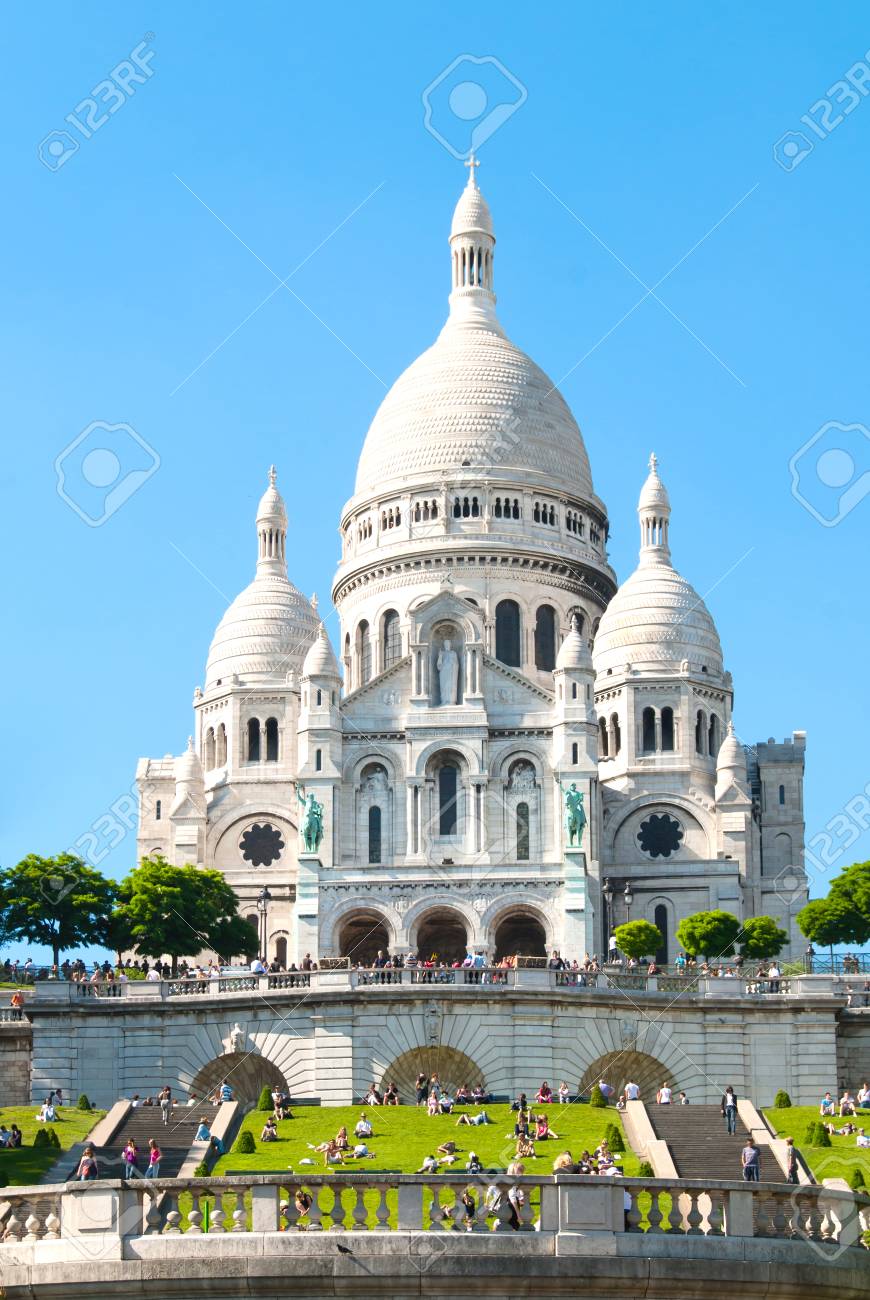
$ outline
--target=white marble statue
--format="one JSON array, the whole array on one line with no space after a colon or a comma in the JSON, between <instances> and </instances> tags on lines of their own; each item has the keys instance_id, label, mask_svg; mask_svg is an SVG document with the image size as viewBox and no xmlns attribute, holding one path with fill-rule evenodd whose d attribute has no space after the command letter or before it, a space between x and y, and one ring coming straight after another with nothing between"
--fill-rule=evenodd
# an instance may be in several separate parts
<instances>
[{"instance_id":1,"label":"white marble statue","mask_svg":"<svg viewBox=\"0 0 870 1300\"><path fill-rule=\"evenodd\" d=\"M436 665L439 678L439 701L441 705L456 705L458 701L459 660L456 651L452 649L452 641L446 637L437 658Z\"/></svg>"}]
</instances>

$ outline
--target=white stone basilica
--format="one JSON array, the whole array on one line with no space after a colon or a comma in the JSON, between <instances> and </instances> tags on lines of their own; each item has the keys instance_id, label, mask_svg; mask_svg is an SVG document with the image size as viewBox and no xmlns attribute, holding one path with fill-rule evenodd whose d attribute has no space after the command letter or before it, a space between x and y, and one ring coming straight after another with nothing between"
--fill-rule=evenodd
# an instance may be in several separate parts
<instances>
[{"instance_id":1,"label":"white stone basilica","mask_svg":"<svg viewBox=\"0 0 870 1300\"><path fill-rule=\"evenodd\" d=\"M395 382L372 422L361 453L354 492L341 514L342 559L331 592L340 623L339 664L315 607L289 581L286 568L287 515L273 473L258 510L256 576L225 612L212 641L203 686L194 693L194 740L181 758L141 759L139 853L221 869L256 925L258 894L268 885L267 955L288 964L310 954L369 960L378 948L454 957L473 947L494 958L504 953L602 953L612 929L630 916L656 922L674 959L676 926L687 913L720 906L741 918L768 913L791 932L793 952L803 951L791 917L806 900L803 848L804 733L744 749L732 728L733 689L714 622L702 599L671 565L670 505L654 456L639 498L640 551L637 569L619 588L607 558L608 523L578 426L559 392L538 366L506 337L495 312L493 223L472 162L450 232L451 312L436 342ZM301 847L296 781L323 804L324 837L315 853ZM568 845L562 791L572 783L583 792L587 819L580 849Z\"/></svg>"}]
</instances>

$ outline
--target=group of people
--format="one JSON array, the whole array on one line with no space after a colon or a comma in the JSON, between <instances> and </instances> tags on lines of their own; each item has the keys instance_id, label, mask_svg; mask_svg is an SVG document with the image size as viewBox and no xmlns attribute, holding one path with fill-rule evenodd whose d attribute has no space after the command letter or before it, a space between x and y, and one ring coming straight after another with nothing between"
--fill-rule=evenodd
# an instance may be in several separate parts
<instances>
[{"instance_id":1,"label":"group of people","mask_svg":"<svg viewBox=\"0 0 870 1300\"><path fill-rule=\"evenodd\" d=\"M836 1102L831 1092L826 1091L820 1103L819 1113L823 1118L837 1115L841 1118L848 1116L855 1116L859 1110L870 1109L870 1085L865 1081L854 1095L849 1088L845 1087L839 1102Z\"/></svg>"},{"instance_id":2,"label":"group of people","mask_svg":"<svg viewBox=\"0 0 870 1300\"><path fill-rule=\"evenodd\" d=\"M0 1149L16 1149L22 1147L22 1133L19 1127L16 1123L12 1123L8 1129L5 1124L0 1123Z\"/></svg>"}]
</instances>

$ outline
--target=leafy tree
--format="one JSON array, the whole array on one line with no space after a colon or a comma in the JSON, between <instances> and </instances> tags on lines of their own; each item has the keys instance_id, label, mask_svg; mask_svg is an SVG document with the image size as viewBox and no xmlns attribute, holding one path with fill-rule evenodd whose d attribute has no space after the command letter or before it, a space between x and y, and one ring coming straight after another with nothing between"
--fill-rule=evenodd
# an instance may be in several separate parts
<instances>
[{"instance_id":1,"label":"leafy tree","mask_svg":"<svg viewBox=\"0 0 870 1300\"><path fill-rule=\"evenodd\" d=\"M220 919L212 929L210 946L222 958L228 960L235 956L243 956L250 959L259 953L259 936L254 926L242 916L236 915Z\"/></svg>"},{"instance_id":2,"label":"leafy tree","mask_svg":"<svg viewBox=\"0 0 870 1300\"><path fill-rule=\"evenodd\" d=\"M658 927L646 920L640 919L621 924L615 928L614 935L618 948L629 957L638 959L658 951L663 942L663 937Z\"/></svg>"},{"instance_id":3,"label":"leafy tree","mask_svg":"<svg viewBox=\"0 0 870 1300\"><path fill-rule=\"evenodd\" d=\"M206 947L228 955L251 949L252 927L237 915L238 898L219 871L170 864L160 855L145 858L121 883L113 926L126 927L136 951L142 955L154 958L167 954L171 957L173 974L177 972L178 957L194 955ZM223 951L229 944L230 954ZM254 935L253 952L257 947Z\"/></svg>"},{"instance_id":4,"label":"leafy tree","mask_svg":"<svg viewBox=\"0 0 870 1300\"><path fill-rule=\"evenodd\" d=\"M805 936L813 943L829 947L833 957L833 944L850 942L854 932L853 917L851 909L837 899L832 898L829 894L828 898L812 900L799 911L796 918L799 927Z\"/></svg>"},{"instance_id":5,"label":"leafy tree","mask_svg":"<svg viewBox=\"0 0 870 1300\"><path fill-rule=\"evenodd\" d=\"M689 915L680 922L676 933L677 939L683 949L693 956L703 955L708 958L715 958L733 955L735 942L740 930L740 924L735 916L721 908L710 911L703 911Z\"/></svg>"},{"instance_id":6,"label":"leafy tree","mask_svg":"<svg viewBox=\"0 0 870 1300\"><path fill-rule=\"evenodd\" d=\"M848 917L848 933L844 941L848 943L863 944L870 940L870 861L862 863L855 863L846 868L832 881L828 896L828 901L842 910Z\"/></svg>"},{"instance_id":7,"label":"leafy tree","mask_svg":"<svg viewBox=\"0 0 870 1300\"><path fill-rule=\"evenodd\" d=\"M118 966L123 965L123 954L130 951L134 945L134 937L132 933L130 918L127 913L116 909L111 914L108 919L105 938L106 946L115 951L117 958Z\"/></svg>"},{"instance_id":8,"label":"leafy tree","mask_svg":"<svg viewBox=\"0 0 870 1300\"><path fill-rule=\"evenodd\" d=\"M117 887L77 856L63 853L50 859L32 853L16 865L0 872L0 910L4 915L5 930L9 938L41 944L51 948L54 963L58 965L60 952L84 945L105 943L108 923Z\"/></svg>"},{"instance_id":9,"label":"leafy tree","mask_svg":"<svg viewBox=\"0 0 870 1300\"><path fill-rule=\"evenodd\" d=\"M742 955L755 958L769 958L777 955L788 940L788 933L778 926L771 916L762 915L748 918L743 924L740 934L740 951Z\"/></svg>"}]
</instances>

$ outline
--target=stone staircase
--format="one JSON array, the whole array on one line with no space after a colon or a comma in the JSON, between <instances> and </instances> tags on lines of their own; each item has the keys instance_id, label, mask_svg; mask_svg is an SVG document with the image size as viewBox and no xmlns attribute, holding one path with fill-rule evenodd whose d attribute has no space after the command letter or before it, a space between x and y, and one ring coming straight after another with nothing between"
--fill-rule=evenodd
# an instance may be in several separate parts
<instances>
[{"instance_id":1,"label":"stone staircase","mask_svg":"<svg viewBox=\"0 0 870 1300\"><path fill-rule=\"evenodd\" d=\"M739 1116L735 1135L728 1134L719 1106L714 1105L662 1106L651 1104L647 1108L647 1113L656 1135L667 1143L678 1174L681 1178L738 1181L742 1177L740 1154L749 1133ZM782 1178L778 1168L771 1167L772 1156L762 1151L761 1178L778 1181Z\"/></svg>"},{"instance_id":2,"label":"stone staircase","mask_svg":"<svg viewBox=\"0 0 870 1300\"><path fill-rule=\"evenodd\" d=\"M125 1120L107 1146L95 1148L101 1178L119 1178L123 1176L121 1154L128 1138L132 1136L139 1149L138 1172L143 1175L147 1168L148 1139L155 1138L161 1151L160 1178L177 1177L192 1145L202 1112L200 1108L176 1108L170 1113L168 1125L163 1126L159 1107L139 1107L130 1110ZM74 1167L66 1176L73 1178L75 1171ZM206 1147L204 1143L201 1148L204 1156Z\"/></svg>"}]
</instances>

